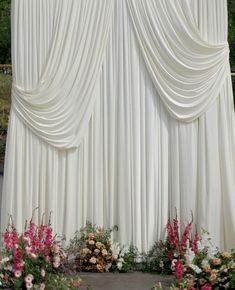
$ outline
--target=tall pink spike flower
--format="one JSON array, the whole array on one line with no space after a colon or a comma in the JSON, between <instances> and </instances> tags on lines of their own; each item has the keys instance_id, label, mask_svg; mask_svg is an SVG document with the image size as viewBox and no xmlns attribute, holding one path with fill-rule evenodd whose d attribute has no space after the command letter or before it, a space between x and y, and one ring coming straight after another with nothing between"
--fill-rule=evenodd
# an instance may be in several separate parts
<instances>
[{"instance_id":1,"label":"tall pink spike flower","mask_svg":"<svg viewBox=\"0 0 235 290\"><path fill-rule=\"evenodd\" d=\"M11 238L11 234L7 228L4 234L4 242L8 250L12 248L13 246Z\"/></svg>"},{"instance_id":2,"label":"tall pink spike flower","mask_svg":"<svg viewBox=\"0 0 235 290\"><path fill-rule=\"evenodd\" d=\"M15 247L18 243L18 234L16 230L14 229L11 234L12 246Z\"/></svg>"},{"instance_id":3,"label":"tall pink spike flower","mask_svg":"<svg viewBox=\"0 0 235 290\"><path fill-rule=\"evenodd\" d=\"M183 278L184 270L184 268L182 262L179 260L178 259L175 265L175 270L174 274L177 279L180 280Z\"/></svg>"},{"instance_id":4,"label":"tall pink spike flower","mask_svg":"<svg viewBox=\"0 0 235 290\"><path fill-rule=\"evenodd\" d=\"M22 269L22 254L20 249L18 248L14 250L13 254L14 266L14 270L17 271Z\"/></svg>"}]
</instances>

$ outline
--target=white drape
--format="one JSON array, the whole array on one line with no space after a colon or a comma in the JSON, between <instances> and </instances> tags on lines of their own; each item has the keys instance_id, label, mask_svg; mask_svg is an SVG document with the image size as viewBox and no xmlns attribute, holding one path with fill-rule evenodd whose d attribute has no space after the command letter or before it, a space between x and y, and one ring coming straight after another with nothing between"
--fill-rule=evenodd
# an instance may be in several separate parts
<instances>
[{"instance_id":1,"label":"white drape","mask_svg":"<svg viewBox=\"0 0 235 290\"><path fill-rule=\"evenodd\" d=\"M235 240L234 231L235 215L233 211L234 205L235 156L234 149L234 119L231 83L228 73L226 34L226 1L183 1L165 9L169 1L161 1L149 11L153 1L134 1L128 0L103 1L23 0L13 2L13 61L14 71L13 104L8 133L1 219L2 228L6 225L8 212L14 215L17 226L21 227L34 208L39 206L38 216L52 210L55 230L69 236L87 220L108 226L117 224L119 228L118 237L121 242L128 243L132 242L142 250L148 249L156 238L160 237L168 216L176 206L182 221L189 217L192 209L198 227L202 226L210 231L220 247L231 247ZM155 40L163 45L165 25L163 31L157 33L152 28L161 27L163 19L170 19L178 27L175 31L170 24L166 43L171 49L172 57L165 63L164 51ZM94 40L91 36L96 27L96 40L90 51L84 49ZM169 17L173 8L179 10L178 17ZM191 34L180 35L180 25L185 24L181 28ZM187 123L176 120L176 117L188 122L201 115L194 121ZM186 13L190 6L194 17ZM147 23L143 11L150 14ZM191 68L185 67L191 56ZM181 43L172 35L176 31ZM84 38L84 42L79 45L78 38ZM166 68L172 75L165 76ZM153 26L150 20L160 22ZM162 57L155 59L157 51ZM196 22L200 30L200 35L195 26ZM82 33L82 27L86 27L86 33ZM188 84L181 87L182 80ZM175 72L174 82L172 72L174 68ZM67 149L79 145L79 148ZM103 23L98 28L97 22ZM83 53L77 53L83 48ZM93 26L89 26L91 19Z\"/></svg>"},{"instance_id":2,"label":"white drape","mask_svg":"<svg viewBox=\"0 0 235 290\"><path fill-rule=\"evenodd\" d=\"M172 115L180 120L191 121L200 116L214 100L218 95L224 83L225 78L229 75L229 54L228 45L226 41L220 44L216 42L210 43L202 38L191 12L189 2L185 1L167 1L163 0L155 1L127 0L135 29L144 58L155 86L162 100Z\"/></svg>"},{"instance_id":3,"label":"white drape","mask_svg":"<svg viewBox=\"0 0 235 290\"><path fill-rule=\"evenodd\" d=\"M89 120L92 112L95 98L94 87L100 72L113 10L113 0L96 1L90 0L87 1L55 1L51 3L46 3L42 1L29 3L29 5L20 3L13 3L15 15L13 25L17 25L12 34L13 46L18 47L18 37L23 38L24 42L15 56L14 74L16 78L20 74L19 69L26 69L22 63L17 61L25 47L29 48L28 52L32 58L28 65L38 66L42 59L35 60L37 54L41 54L36 45L45 42L44 38L48 36L49 49L46 54L41 71L36 71L39 75L37 82L32 85L15 79L12 87L13 108L27 126L36 134L48 143L59 148L75 148L83 137L83 131ZM44 17L53 11L48 21L43 22ZM24 22L20 25L23 16L25 16ZM28 34L24 35L28 28Z\"/></svg>"}]
</instances>

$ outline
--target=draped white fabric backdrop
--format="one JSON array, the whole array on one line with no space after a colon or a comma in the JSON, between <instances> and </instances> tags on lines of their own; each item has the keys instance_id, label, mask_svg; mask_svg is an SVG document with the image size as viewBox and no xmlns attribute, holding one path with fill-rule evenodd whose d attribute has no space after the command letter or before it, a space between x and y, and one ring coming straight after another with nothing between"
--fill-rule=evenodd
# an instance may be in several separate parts
<instances>
[{"instance_id":1,"label":"draped white fabric backdrop","mask_svg":"<svg viewBox=\"0 0 235 290\"><path fill-rule=\"evenodd\" d=\"M50 0L12 0L12 48L13 72L12 107L8 133L1 216L1 229L6 226L8 213L13 214L17 226L23 228L25 219L31 216L33 208L39 207L37 218L45 212L47 216L52 210L52 220L56 232L66 234L68 238L88 220L101 225L109 226L118 225L117 239L128 245L131 241L141 250L147 250L156 239L160 238L169 215L173 215L175 206L182 221L189 219L191 210L198 228L203 227L210 232L218 246L228 248L233 247L235 240L235 128L232 91L228 60L226 0L182 0L178 1L128 0Z\"/></svg>"}]
</instances>

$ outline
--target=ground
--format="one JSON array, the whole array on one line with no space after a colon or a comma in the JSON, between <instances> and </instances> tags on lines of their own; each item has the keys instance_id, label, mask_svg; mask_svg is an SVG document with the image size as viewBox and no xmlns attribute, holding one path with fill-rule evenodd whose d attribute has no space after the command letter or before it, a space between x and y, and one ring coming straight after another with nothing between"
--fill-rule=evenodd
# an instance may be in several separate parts
<instances>
[{"instance_id":1,"label":"ground","mask_svg":"<svg viewBox=\"0 0 235 290\"><path fill-rule=\"evenodd\" d=\"M84 273L84 272L79 274L83 281L83 285L81 290L86 290L89 285L92 290L150 290L157 282L161 282L163 286L167 287L164 289L169 289L169 287L172 281L172 276L163 276L155 274L145 273L140 272L128 273L88 273Z\"/></svg>"}]
</instances>

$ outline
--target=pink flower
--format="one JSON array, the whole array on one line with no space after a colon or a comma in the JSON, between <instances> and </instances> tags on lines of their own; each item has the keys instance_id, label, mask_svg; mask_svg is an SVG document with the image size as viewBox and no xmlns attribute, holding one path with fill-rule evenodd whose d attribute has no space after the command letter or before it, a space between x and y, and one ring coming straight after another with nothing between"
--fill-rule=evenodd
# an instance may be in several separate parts
<instances>
[{"instance_id":1,"label":"pink flower","mask_svg":"<svg viewBox=\"0 0 235 290\"><path fill-rule=\"evenodd\" d=\"M200 241L200 237L197 232L196 232L194 237L192 241L190 243L191 250L196 254L198 251L198 242Z\"/></svg>"},{"instance_id":2,"label":"pink flower","mask_svg":"<svg viewBox=\"0 0 235 290\"><path fill-rule=\"evenodd\" d=\"M166 226L167 232L169 239L170 243L173 244L174 242L174 235L172 227L169 221Z\"/></svg>"},{"instance_id":3,"label":"pink flower","mask_svg":"<svg viewBox=\"0 0 235 290\"><path fill-rule=\"evenodd\" d=\"M208 283L204 284L201 288L201 290L212 290L212 288L211 284Z\"/></svg>"},{"instance_id":4,"label":"pink flower","mask_svg":"<svg viewBox=\"0 0 235 290\"><path fill-rule=\"evenodd\" d=\"M16 272L15 270L14 276L17 278L21 277L22 274L21 271L17 270Z\"/></svg>"},{"instance_id":5,"label":"pink flower","mask_svg":"<svg viewBox=\"0 0 235 290\"><path fill-rule=\"evenodd\" d=\"M44 290L45 288L45 284L43 283L40 284L40 289Z\"/></svg>"},{"instance_id":6,"label":"pink flower","mask_svg":"<svg viewBox=\"0 0 235 290\"><path fill-rule=\"evenodd\" d=\"M56 261L54 263L53 261L53 266L54 268L58 268L60 265L60 263Z\"/></svg>"},{"instance_id":7,"label":"pink flower","mask_svg":"<svg viewBox=\"0 0 235 290\"><path fill-rule=\"evenodd\" d=\"M38 238L41 240L44 238L45 234L46 225L43 225L43 224L39 226L38 229Z\"/></svg>"},{"instance_id":8,"label":"pink flower","mask_svg":"<svg viewBox=\"0 0 235 290\"><path fill-rule=\"evenodd\" d=\"M11 236L9 230L7 229L4 234L4 242L7 248L7 249L11 249L13 247L11 239Z\"/></svg>"},{"instance_id":9,"label":"pink flower","mask_svg":"<svg viewBox=\"0 0 235 290\"><path fill-rule=\"evenodd\" d=\"M59 256L55 256L54 259L54 261L59 263L61 260Z\"/></svg>"},{"instance_id":10,"label":"pink flower","mask_svg":"<svg viewBox=\"0 0 235 290\"><path fill-rule=\"evenodd\" d=\"M183 251L186 247L187 239L188 241L191 229L191 223L188 223L183 233L181 243L181 248Z\"/></svg>"},{"instance_id":11,"label":"pink flower","mask_svg":"<svg viewBox=\"0 0 235 290\"><path fill-rule=\"evenodd\" d=\"M23 239L23 240L25 243L26 244L28 245L26 246L30 246L31 242L30 238L28 236L24 236Z\"/></svg>"},{"instance_id":12,"label":"pink flower","mask_svg":"<svg viewBox=\"0 0 235 290\"><path fill-rule=\"evenodd\" d=\"M183 277L184 272L184 268L182 262L180 260L176 260L178 261L175 263L175 270L174 274L177 279L181 280Z\"/></svg>"},{"instance_id":13,"label":"pink flower","mask_svg":"<svg viewBox=\"0 0 235 290\"><path fill-rule=\"evenodd\" d=\"M17 270L21 270L22 266L22 254L20 249L18 248L16 249L15 249L13 253L14 269Z\"/></svg>"},{"instance_id":14,"label":"pink flower","mask_svg":"<svg viewBox=\"0 0 235 290\"><path fill-rule=\"evenodd\" d=\"M31 220L30 223L28 227L28 229L29 230L25 231L25 236L30 238L31 239L32 239L35 231L35 225Z\"/></svg>"},{"instance_id":15,"label":"pink flower","mask_svg":"<svg viewBox=\"0 0 235 290\"><path fill-rule=\"evenodd\" d=\"M29 289L31 289L33 286L32 282L27 282L26 284L26 288Z\"/></svg>"},{"instance_id":16,"label":"pink flower","mask_svg":"<svg viewBox=\"0 0 235 290\"><path fill-rule=\"evenodd\" d=\"M56 243L54 243L52 247L52 252L55 252L53 253L58 254L60 250L60 248L58 244Z\"/></svg>"},{"instance_id":17,"label":"pink flower","mask_svg":"<svg viewBox=\"0 0 235 290\"><path fill-rule=\"evenodd\" d=\"M37 259L37 255L34 253L30 253L30 255L33 259Z\"/></svg>"},{"instance_id":18,"label":"pink flower","mask_svg":"<svg viewBox=\"0 0 235 290\"><path fill-rule=\"evenodd\" d=\"M60 262L61 260L59 256L55 256L54 259L54 260L53 264L54 268L58 268L60 266Z\"/></svg>"},{"instance_id":19,"label":"pink flower","mask_svg":"<svg viewBox=\"0 0 235 290\"><path fill-rule=\"evenodd\" d=\"M46 235L44 243L45 249L45 253L47 257L48 255L49 257L51 248L52 240L52 229L49 225L46 229Z\"/></svg>"},{"instance_id":20,"label":"pink flower","mask_svg":"<svg viewBox=\"0 0 235 290\"><path fill-rule=\"evenodd\" d=\"M179 228L177 215L175 219L173 219L173 232L175 238L176 236L178 240L179 238L179 229L178 231Z\"/></svg>"},{"instance_id":21,"label":"pink flower","mask_svg":"<svg viewBox=\"0 0 235 290\"><path fill-rule=\"evenodd\" d=\"M30 255L30 254L32 250L33 249L29 246L26 246L25 249L27 254Z\"/></svg>"},{"instance_id":22,"label":"pink flower","mask_svg":"<svg viewBox=\"0 0 235 290\"><path fill-rule=\"evenodd\" d=\"M26 283L31 283L33 281L34 277L32 274L28 274L25 278L26 279L24 279Z\"/></svg>"},{"instance_id":23,"label":"pink flower","mask_svg":"<svg viewBox=\"0 0 235 290\"><path fill-rule=\"evenodd\" d=\"M41 276L44 277L45 277L46 273L44 269L41 269Z\"/></svg>"},{"instance_id":24,"label":"pink flower","mask_svg":"<svg viewBox=\"0 0 235 290\"><path fill-rule=\"evenodd\" d=\"M47 254L45 257L46 262L47 261L51 260L50 259L50 258Z\"/></svg>"}]
</instances>

